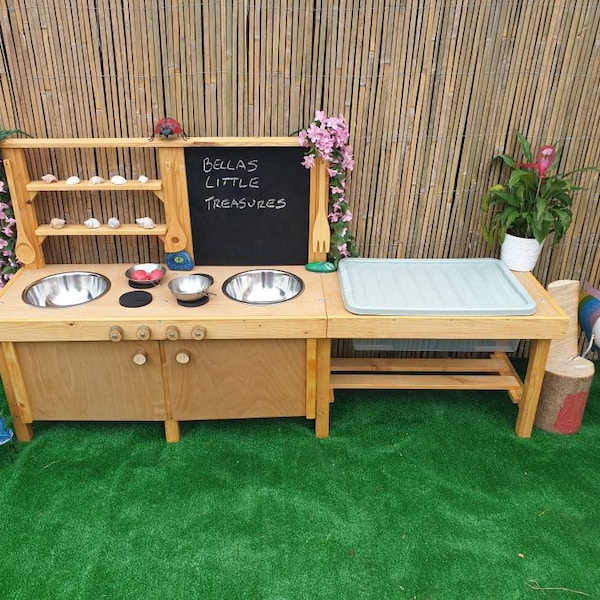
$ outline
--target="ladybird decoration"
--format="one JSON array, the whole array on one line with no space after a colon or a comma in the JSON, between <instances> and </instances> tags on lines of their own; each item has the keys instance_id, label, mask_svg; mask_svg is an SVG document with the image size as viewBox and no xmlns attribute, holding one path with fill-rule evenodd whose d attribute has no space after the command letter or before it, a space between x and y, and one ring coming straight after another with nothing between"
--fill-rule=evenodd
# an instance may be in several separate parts
<instances>
[{"instance_id":1,"label":"ladybird decoration","mask_svg":"<svg viewBox=\"0 0 600 600\"><path fill-rule=\"evenodd\" d=\"M156 135L162 138L167 139L172 135L180 135L184 140L188 137L179 122L175 119L171 117L164 117L155 124L152 136L148 140L153 141Z\"/></svg>"}]
</instances>

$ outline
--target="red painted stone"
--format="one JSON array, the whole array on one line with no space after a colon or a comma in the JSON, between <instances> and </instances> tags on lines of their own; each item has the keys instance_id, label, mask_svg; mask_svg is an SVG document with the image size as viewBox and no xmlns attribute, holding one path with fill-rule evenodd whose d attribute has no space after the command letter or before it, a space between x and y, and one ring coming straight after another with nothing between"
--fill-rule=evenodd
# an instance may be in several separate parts
<instances>
[{"instance_id":1,"label":"red painted stone","mask_svg":"<svg viewBox=\"0 0 600 600\"><path fill-rule=\"evenodd\" d=\"M560 410L555 423L556 433L565 434L571 434L579 432L588 396L588 391L581 391L567 396Z\"/></svg>"}]
</instances>

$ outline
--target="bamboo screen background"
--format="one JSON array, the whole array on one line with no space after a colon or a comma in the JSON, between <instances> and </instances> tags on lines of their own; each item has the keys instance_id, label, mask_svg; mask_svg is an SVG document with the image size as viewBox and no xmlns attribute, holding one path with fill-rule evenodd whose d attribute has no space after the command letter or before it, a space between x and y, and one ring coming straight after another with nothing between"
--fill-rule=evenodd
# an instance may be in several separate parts
<instances>
[{"instance_id":1,"label":"bamboo screen background","mask_svg":"<svg viewBox=\"0 0 600 600\"><path fill-rule=\"evenodd\" d=\"M600 163L600 2L576 0L353 0L190 0L132 1L0 0L0 128L21 128L36 137L149 137L155 122L166 114L177 118L191 136L286 136L310 124L316 110L347 117L357 164L349 179L348 195L355 217L353 226L361 256L427 258L498 256L498 248L488 248L480 235L480 199L489 185L505 180L499 163L491 160L499 152L517 152L515 130L523 132L535 146L557 142L563 149L560 171ZM600 285L600 252L598 247L600 181L596 173L585 173L576 180L586 189L575 196L574 222L565 240L555 248L546 247L534 273L544 284L557 279L586 279ZM30 156L32 177L51 171L63 178L70 176L156 174L153 153L116 151L102 155L97 150ZM47 240L49 263L160 260L162 249L151 239L70 239ZM100 204L92 193L81 204L54 197L43 210L45 220L60 213L79 223L92 215L105 220L117 211L145 212L158 220L160 208L143 196L130 210L116 197Z\"/></svg>"}]
</instances>

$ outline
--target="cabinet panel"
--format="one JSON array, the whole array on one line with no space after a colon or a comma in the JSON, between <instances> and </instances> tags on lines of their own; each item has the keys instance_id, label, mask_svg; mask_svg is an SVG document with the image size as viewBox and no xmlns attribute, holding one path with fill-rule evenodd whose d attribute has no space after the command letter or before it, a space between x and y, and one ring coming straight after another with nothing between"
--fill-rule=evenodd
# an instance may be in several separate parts
<instances>
[{"instance_id":1,"label":"cabinet panel","mask_svg":"<svg viewBox=\"0 0 600 600\"><path fill-rule=\"evenodd\" d=\"M159 342L69 342L41 342L19 343L17 351L22 370L26 374L25 381L34 420L85 420L146 421L165 420L166 416L161 368Z\"/></svg>"},{"instance_id":2,"label":"cabinet panel","mask_svg":"<svg viewBox=\"0 0 600 600\"><path fill-rule=\"evenodd\" d=\"M306 414L306 340L215 340L164 342L166 369L168 376L167 384L173 419L178 420L220 419L289 416L301 416Z\"/></svg>"}]
</instances>

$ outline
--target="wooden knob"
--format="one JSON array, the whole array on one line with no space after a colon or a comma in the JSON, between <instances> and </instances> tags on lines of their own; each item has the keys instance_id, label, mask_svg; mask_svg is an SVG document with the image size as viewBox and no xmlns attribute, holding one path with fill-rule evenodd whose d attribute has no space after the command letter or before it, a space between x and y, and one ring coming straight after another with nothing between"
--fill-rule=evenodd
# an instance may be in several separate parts
<instances>
[{"instance_id":1,"label":"wooden knob","mask_svg":"<svg viewBox=\"0 0 600 600\"><path fill-rule=\"evenodd\" d=\"M169 326L166 331L166 338L172 341L178 340L180 335L179 332L178 328L174 326Z\"/></svg>"},{"instance_id":2,"label":"wooden knob","mask_svg":"<svg viewBox=\"0 0 600 600\"><path fill-rule=\"evenodd\" d=\"M206 328L202 326L196 326L191 330L191 335L192 339L197 340L201 340L205 338L207 331L206 333Z\"/></svg>"},{"instance_id":3,"label":"wooden knob","mask_svg":"<svg viewBox=\"0 0 600 600\"><path fill-rule=\"evenodd\" d=\"M191 358L190 354L187 350L182 350L177 353L175 358L177 363L182 364L186 364L190 362Z\"/></svg>"},{"instance_id":4,"label":"wooden knob","mask_svg":"<svg viewBox=\"0 0 600 600\"><path fill-rule=\"evenodd\" d=\"M151 335L151 331L149 327L144 325L137 327L136 333L136 337L140 340L144 341L150 339Z\"/></svg>"},{"instance_id":5,"label":"wooden knob","mask_svg":"<svg viewBox=\"0 0 600 600\"><path fill-rule=\"evenodd\" d=\"M145 351L139 350L134 355L132 361L137 365L144 365L147 361L147 355Z\"/></svg>"},{"instance_id":6,"label":"wooden knob","mask_svg":"<svg viewBox=\"0 0 600 600\"><path fill-rule=\"evenodd\" d=\"M123 336L123 332L121 327L116 325L111 327L109 333L109 337L110 341L117 342L121 341Z\"/></svg>"}]
</instances>

